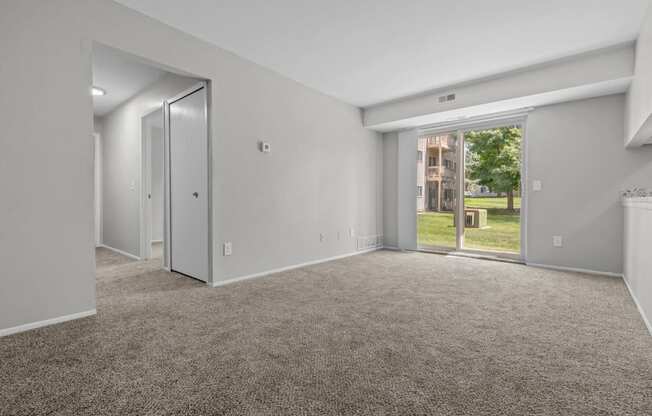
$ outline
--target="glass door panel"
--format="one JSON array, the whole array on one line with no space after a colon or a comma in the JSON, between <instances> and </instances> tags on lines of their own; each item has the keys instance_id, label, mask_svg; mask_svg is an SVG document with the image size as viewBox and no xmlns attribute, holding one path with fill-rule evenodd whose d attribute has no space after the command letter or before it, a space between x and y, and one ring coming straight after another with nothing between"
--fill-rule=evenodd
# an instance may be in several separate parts
<instances>
[{"instance_id":1,"label":"glass door panel","mask_svg":"<svg viewBox=\"0 0 652 416\"><path fill-rule=\"evenodd\" d=\"M457 237L454 214L457 208L458 198L458 139L456 131L447 133L427 134L419 136L417 144L417 232L418 248L426 250L453 250L457 248Z\"/></svg>"},{"instance_id":2,"label":"glass door panel","mask_svg":"<svg viewBox=\"0 0 652 416\"><path fill-rule=\"evenodd\" d=\"M464 228L463 249L516 254L520 254L521 238L521 222L520 209L522 128L516 125L478 130L468 130L464 132Z\"/></svg>"}]
</instances>

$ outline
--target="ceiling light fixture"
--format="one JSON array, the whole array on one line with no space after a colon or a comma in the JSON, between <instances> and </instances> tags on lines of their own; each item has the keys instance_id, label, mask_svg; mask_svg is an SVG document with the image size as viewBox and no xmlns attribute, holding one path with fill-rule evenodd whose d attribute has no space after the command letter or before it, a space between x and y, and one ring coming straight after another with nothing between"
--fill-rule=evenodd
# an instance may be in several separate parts
<instances>
[{"instance_id":1,"label":"ceiling light fixture","mask_svg":"<svg viewBox=\"0 0 652 416\"><path fill-rule=\"evenodd\" d=\"M106 95L106 91L104 89L97 87L93 86L91 90L92 94L92 96L102 96Z\"/></svg>"}]
</instances>

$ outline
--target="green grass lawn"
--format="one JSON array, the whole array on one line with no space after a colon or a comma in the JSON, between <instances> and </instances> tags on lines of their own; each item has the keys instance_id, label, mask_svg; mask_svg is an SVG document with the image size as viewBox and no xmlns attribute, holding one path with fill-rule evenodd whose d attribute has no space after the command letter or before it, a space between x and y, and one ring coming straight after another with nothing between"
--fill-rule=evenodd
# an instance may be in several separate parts
<instances>
[{"instance_id":1,"label":"green grass lawn","mask_svg":"<svg viewBox=\"0 0 652 416\"><path fill-rule=\"evenodd\" d=\"M494 251L515 252L520 252L520 198L515 198L515 212L507 211L507 198L493 198L485 197L479 198L465 197L465 206L471 208L482 208L487 209L487 227L483 229L465 228L465 248L481 249ZM418 241L420 246L431 246L455 248L455 227L453 223L453 212L424 212L418 214Z\"/></svg>"}]
</instances>

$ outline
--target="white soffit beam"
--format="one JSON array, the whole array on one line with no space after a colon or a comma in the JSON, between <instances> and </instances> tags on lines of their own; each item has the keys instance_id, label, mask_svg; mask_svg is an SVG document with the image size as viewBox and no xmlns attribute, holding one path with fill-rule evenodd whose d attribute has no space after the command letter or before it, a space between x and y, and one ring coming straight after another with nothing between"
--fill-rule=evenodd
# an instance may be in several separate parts
<instances>
[{"instance_id":1,"label":"white soffit beam","mask_svg":"<svg viewBox=\"0 0 652 416\"><path fill-rule=\"evenodd\" d=\"M527 108L536 107L577 100L622 93L626 92L633 78L629 77L614 80L533 95L488 103L413 117L366 127L379 132L387 132L451 122L460 121L483 115L503 113Z\"/></svg>"},{"instance_id":2,"label":"white soffit beam","mask_svg":"<svg viewBox=\"0 0 652 416\"><path fill-rule=\"evenodd\" d=\"M542 105L625 92L631 83L634 70L634 45L630 43L508 73L500 76L458 85L424 94L370 107L363 110L364 126L379 131L387 131L441 122L451 118L467 115L473 109L473 115L481 114L478 111L508 111L524 107ZM450 94L456 94L456 101L440 103L438 97Z\"/></svg>"}]
</instances>

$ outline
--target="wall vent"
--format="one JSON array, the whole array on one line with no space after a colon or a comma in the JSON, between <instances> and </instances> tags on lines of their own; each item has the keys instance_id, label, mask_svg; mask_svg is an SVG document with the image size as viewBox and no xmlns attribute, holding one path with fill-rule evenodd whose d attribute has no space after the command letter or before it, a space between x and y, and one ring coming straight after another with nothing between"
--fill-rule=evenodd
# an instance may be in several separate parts
<instances>
[{"instance_id":1,"label":"wall vent","mask_svg":"<svg viewBox=\"0 0 652 416\"><path fill-rule=\"evenodd\" d=\"M444 103L448 102L455 101L456 97L456 94L446 94L448 95L443 95L438 97L438 102L440 103Z\"/></svg>"},{"instance_id":2,"label":"wall vent","mask_svg":"<svg viewBox=\"0 0 652 416\"><path fill-rule=\"evenodd\" d=\"M371 236L358 237L357 242L357 250L366 250L376 248L381 248L383 245L383 235L374 235Z\"/></svg>"}]
</instances>

